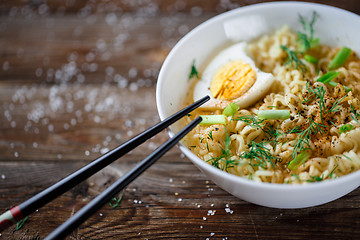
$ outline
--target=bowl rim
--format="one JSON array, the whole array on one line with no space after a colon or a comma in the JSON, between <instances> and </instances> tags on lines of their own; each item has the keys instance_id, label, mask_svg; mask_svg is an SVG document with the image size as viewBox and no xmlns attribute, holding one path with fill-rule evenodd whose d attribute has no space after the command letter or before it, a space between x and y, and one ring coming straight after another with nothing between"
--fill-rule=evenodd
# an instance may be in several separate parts
<instances>
[{"instance_id":1,"label":"bowl rim","mask_svg":"<svg viewBox=\"0 0 360 240\"><path fill-rule=\"evenodd\" d=\"M162 105L162 97L160 93L160 88L164 73L164 69L166 69L177 50L192 37L192 35L211 24L229 16L229 15L238 14L239 12L244 13L260 7L265 8L280 6L283 7L293 7L300 6L321 8L347 15L346 17L355 18L360 22L360 16L347 10L324 4L307 2L287 1L278 1L272 2L258 3L237 8L217 15L205 21L197 26L180 39L172 49L164 61L159 73L156 89L156 104L161 121L167 117L164 112ZM305 184L283 184L262 182L258 182L226 172L215 167L202 160L198 157L185 146L180 143L180 149L194 164L199 165L207 171L214 175L220 176L228 180L261 189L274 190L298 191L301 190L314 190L335 187L335 186L358 180L358 185L355 189L360 186L360 170L335 179L328 179L324 181L307 183ZM174 133L169 129L168 133L170 137L174 137Z\"/></svg>"}]
</instances>

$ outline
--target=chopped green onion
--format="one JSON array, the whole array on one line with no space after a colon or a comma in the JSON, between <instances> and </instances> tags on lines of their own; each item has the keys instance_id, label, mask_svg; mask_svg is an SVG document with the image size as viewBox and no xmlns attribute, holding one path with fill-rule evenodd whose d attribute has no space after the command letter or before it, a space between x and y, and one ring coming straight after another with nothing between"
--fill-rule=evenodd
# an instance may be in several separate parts
<instances>
[{"instance_id":1,"label":"chopped green onion","mask_svg":"<svg viewBox=\"0 0 360 240\"><path fill-rule=\"evenodd\" d=\"M318 83L319 82L325 83L324 84L329 82L333 79L337 77L340 73L341 72L330 71L328 72L317 79Z\"/></svg>"},{"instance_id":2,"label":"chopped green onion","mask_svg":"<svg viewBox=\"0 0 360 240\"><path fill-rule=\"evenodd\" d=\"M258 113L258 118L260 119L277 120L284 120L290 118L290 111L288 110L260 110Z\"/></svg>"},{"instance_id":3,"label":"chopped green onion","mask_svg":"<svg viewBox=\"0 0 360 240\"><path fill-rule=\"evenodd\" d=\"M346 132L347 132L353 129L355 127L353 125L349 124L345 124L339 128L339 132L340 134Z\"/></svg>"},{"instance_id":4,"label":"chopped green onion","mask_svg":"<svg viewBox=\"0 0 360 240\"><path fill-rule=\"evenodd\" d=\"M311 154L310 152L306 151L305 151L301 153L296 156L296 158L289 162L288 167L287 165L288 169L292 170L296 170L300 165L310 158Z\"/></svg>"},{"instance_id":5,"label":"chopped green onion","mask_svg":"<svg viewBox=\"0 0 360 240\"><path fill-rule=\"evenodd\" d=\"M333 81L330 81L327 83L331 86L335 87L338 83ZM344 85L343 86L346 92L352 91L352 89Z\"/></svg>"},{"instance_id":6,"label":"chopped green onion","mask_svg":"<svg viewBox=\"0 0 360 240\"><path fill-rule=\"evenodd\" d=\"M336 55L332 61L330 63L328 67L329 70L337 69L343 65L350 54L351 53L351 49L347 48L348 47L343 47Z\"/></svg>"},{"instance_id":7,"label":"chopped green onion","mask_svg":"<svg viewBox=\"0 0 360 240\"><path fill-rule=\"evenodd\" d=\"M208 125L217 124L221 124L225 125L226 123L226 116L224 115L200 115L201 119L202 117L202 122L201 120L200 125Z\"/></svg>"},{"instance_id":8,"label":"chopped green onion","mask_svg":"<svg viewBox=\"0 0 360 240\"><path fill-rule=\"evenodd\" d=\"M315 64L318 62L318 59L310 55L306 54L304 57L305 60L310 63Z\"/></svg>"},{"instance_id":9,"label":"chopped green onion","mask_svg":"<svg viewBox=\"0 0 360 240\"><path fill-rule=\"evenodd\" d=\"M240 108L240 106L234 103L230 103L223 111L223 115L227 116L231 116L235 114Z\"/></svg>"}]
</instances>

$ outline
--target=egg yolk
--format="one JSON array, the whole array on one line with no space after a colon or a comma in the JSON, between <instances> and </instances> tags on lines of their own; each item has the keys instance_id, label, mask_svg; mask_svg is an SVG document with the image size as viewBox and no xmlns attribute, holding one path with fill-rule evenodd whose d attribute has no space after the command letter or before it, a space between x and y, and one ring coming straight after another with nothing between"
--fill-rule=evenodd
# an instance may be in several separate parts
<instances>
[{"instance_id":1,"label":"egg yolk","mask_svg":"<svg viewBox=\"0 0 360 240\"><path fill-rule=\"evenodd\" d=\"M224 100L232 100L239 97L248 91L252 86L255 83L257 75L255 70L252 69L250 65L240 60L236 61L232 61L224 65L218 69L213 77L210 87L210 92L213 97L217 99Z\"/></svg>"}]
</instances>

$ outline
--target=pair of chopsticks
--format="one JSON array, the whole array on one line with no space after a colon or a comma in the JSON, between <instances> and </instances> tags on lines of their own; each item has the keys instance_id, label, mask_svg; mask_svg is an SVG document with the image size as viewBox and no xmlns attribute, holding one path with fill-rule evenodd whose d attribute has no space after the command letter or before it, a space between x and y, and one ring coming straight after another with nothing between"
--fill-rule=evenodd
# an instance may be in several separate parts
<instances>
[{"instance_id":1,"label":"pair of chopsticks","mask_svg":"<svg viewBox=\"0 0 360 240\"><path fill-rule=\"evenodd\" d=\"M79 183L105 167L161 131L198 107L210 99L210 97L206 96L155 125L114 149L105 154L41 192L24 202L0 215L0 232L8 227L24 218L46 204L70 189ZM142 173L160 158L198 124L202 121L201 117L198 117L189 124L172 138L165 143L143 160L130 171L114 183L112 185L86 205L49 235L44 239L61 239L65 237L94 213Z\"/></svg>"}]
</instances>

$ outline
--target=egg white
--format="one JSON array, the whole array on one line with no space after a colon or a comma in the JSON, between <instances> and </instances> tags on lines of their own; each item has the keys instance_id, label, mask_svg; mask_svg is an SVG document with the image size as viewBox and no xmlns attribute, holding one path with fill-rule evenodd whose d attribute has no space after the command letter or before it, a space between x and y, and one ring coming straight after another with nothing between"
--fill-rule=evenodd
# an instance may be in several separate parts
<instances>
[{"instance_id":1,"label":"egg white","mask_svg":"<svg viewBox=\"0 0 360 240\"><path fill-rule=\"evenodd\" d=\"M222 109L226 107L230 102L234 102L240 106L240 108L245 108L251 105L257 101L262 97L268 92L274 80L273 74L263 72L256 67L254 62L249 56L246 52L247 42L242 42L233 45L223 50L213 59L211 61L205 69L200 80L195 84L193 95L194 101L198 100L207 95L210 95L210 100L200 107L211 110L214 109ZM257 79L251 88L245 93L239 97L235 99L231 100L224 100L216 99L212 96L210 92L210 88L211 82L217 70L226 64L232 61L236 61L241 60L246 63L249 64L252 69L256 71L257 75Z\"/></svg>"}]
</instances>

